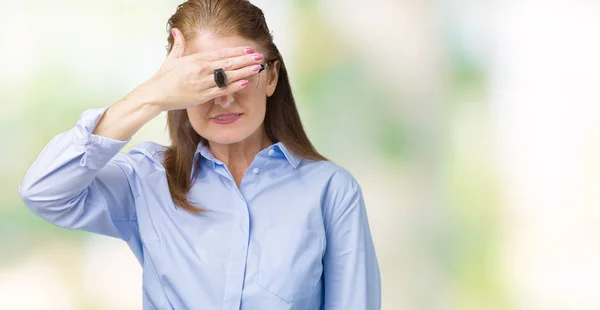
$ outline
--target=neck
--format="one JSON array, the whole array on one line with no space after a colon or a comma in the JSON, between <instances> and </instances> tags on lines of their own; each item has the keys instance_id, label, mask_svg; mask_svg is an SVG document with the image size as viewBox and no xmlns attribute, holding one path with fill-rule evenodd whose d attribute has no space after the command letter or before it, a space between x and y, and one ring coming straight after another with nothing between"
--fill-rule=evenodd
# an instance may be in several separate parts
<instances>
[{"instance_id":1,"label":"neck","mask_svg":"<svg viewBox=\"0 0 600 310\"><path fill-rule=\"evenodd\" d=\"M273 144L273 143L262 128L247 138L239 142L230 144L221 144L208 141L209 147L215 158L225 163L230 170L234 170L245 171L250 166L256 155L262 150Z\"/></svg>"}]
</instances>

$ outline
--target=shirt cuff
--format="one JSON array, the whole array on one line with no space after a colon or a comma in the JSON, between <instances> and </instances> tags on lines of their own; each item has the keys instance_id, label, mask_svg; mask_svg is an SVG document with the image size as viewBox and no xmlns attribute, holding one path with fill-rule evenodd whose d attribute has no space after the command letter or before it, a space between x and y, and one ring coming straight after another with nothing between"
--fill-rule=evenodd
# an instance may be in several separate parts
<instances>
[{"instance_id":1,"label":"shirt cuff","mask_svg":"<svg viewBox=\"0 0 600 310\"><path fill-rule=\"evenodd\" d=\"M99 169L105 166L131 139L124 141L117 140L110 138L93 134L92 133L100 120L108 108L108 107L85 110L80 116L75 127L73 129L74 145L77 150L84 153L80 160L80 166L92 169Z\"/></svg>"}]
</instances>

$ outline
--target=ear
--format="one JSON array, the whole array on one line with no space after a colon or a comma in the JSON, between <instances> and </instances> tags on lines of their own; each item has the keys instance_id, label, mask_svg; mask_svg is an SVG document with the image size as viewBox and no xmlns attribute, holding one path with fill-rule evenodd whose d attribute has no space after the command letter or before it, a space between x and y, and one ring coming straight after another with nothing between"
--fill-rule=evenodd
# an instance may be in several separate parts
<instances>
[{"instance_id":1,"label":"ear","mask_svg":"<svg viewBox=\"0 0 600 310\"><path fill-rule=\"evenodd\" d=\"M272 65L268 67L267 73L268 77L266 89L266 93L267 97L268 97L272 96L277 86L279 74L280 66L280 62L279 60L275 60Z\"/></svg>"}]
</instances>

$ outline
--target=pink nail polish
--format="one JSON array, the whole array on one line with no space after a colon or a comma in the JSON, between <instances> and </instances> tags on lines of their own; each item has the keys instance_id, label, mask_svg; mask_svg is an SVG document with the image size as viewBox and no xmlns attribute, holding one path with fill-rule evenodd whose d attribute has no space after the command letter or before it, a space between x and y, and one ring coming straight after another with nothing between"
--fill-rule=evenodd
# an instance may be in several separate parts
<instances>
[{"instance_id":1,"label":"pink nail polish","mask_svg":"<svg viewBox=\"0 0 600 310\"><path fill-rule=\"evenodd\" d=\"M248 84L248 80L244 80L240 82L240 86L243 87L244 87Z\"/></svg>"},{"instance_id":2,"label":"pink nail polish","mask_svg":"<svg viewBox=\"0 0 600 310\"><path fill-rule=\"evenodd\" d=\"M250 54L254 53L254 49L252 48L245 48L245 52L248 54Z\"/></svg>"},{"instance_id":3,"label":"pink nail polish","mask_svg":"<svg viewBox=\"0 0 600 310\"><path fill-rule=\"evenodd\" d=\"M261 54L257 54L253 56L253 59L257 61L260 60L261 60L265 57Z\"/></svg>"},{"instance_id":4,"label":"pink nail polish","mask_svg":"<svg viewBox=\"0 0 600 310\"><path fill-rule=\"evenodd\" d=\"M263 67L260 65L256 65L254 66L253 66L251 70L254 72L256 72L261 71L259 70Z\"/></svg>"}]
</instances>

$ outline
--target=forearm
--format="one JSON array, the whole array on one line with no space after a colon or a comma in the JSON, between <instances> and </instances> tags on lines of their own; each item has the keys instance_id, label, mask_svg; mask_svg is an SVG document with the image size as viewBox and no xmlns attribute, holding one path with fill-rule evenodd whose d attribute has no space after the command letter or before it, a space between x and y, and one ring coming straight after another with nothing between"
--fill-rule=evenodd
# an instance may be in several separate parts
<instances>
[{"instance_id":1,"label":"forearm","mask_svg":"<svg viewBox=\"0 0 600 310\"><path fill-rule=\"evenodd\" d=\"M161 108L158 104L158 99L151 97L150 92L144 92L144 88L148 85L142 85L129 94L118 102L109 107L94 130L93 134L110 138L115 140L124 141L128 140L147 123L161 113Z\"/></svg>"}]
</instances>

